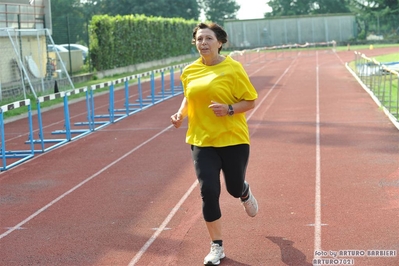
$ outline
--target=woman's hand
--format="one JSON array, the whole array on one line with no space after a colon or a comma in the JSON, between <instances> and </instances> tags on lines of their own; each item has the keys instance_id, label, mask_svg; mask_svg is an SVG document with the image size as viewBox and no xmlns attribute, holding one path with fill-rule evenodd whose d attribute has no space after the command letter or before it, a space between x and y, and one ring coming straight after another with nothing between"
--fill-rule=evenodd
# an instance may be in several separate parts
<instances>
[{"instance_id":1,"label":"woman's hand","mask_svg":"<svg viewBox=\"0 0 399 266\"><path fill-rule=\"evenodd\" d=\"M231 104L233 108L235 114L247 112L255 107L255 100L242 100L242 101L232 104ZM229 108L228 104L224 104L212 101L211 100L211 104L207 107L211 108L216 116L221 117L228 115L229 109Z\"/></svg>"},{"instance_id":2,"label":"woman's hand","mask_svg":"<svg viewBox=\"0 0 399 266\"><path fill-rule=\"evenodd\" d=\"M187 99L184 97L182 101L181 105L179 109L176 113L171 116L171 122L172 124L175 128L179 128L181 125L184 119L187 115L187 111L188 107Z\"/></svg>"},{"instance_id":3,"label":"woman's hand","mask_svg":"<svg viewBox=\"0 0 399 266\"><path fill-rule=\"evenodd\" d=\"M212 110L216 116L221 117L226 116L228 113L228 106L227 104L223 104L212 101L211 100L211 104L208 107L212 109Z\"/></svg>"},{"instance_id":4,"label":"woman's hand","mask_svg":"<svg viewBox=\"0 0 399 266\"><path fill-rule=\"evenodd\" d=\"M183 116L182 114L178 112L171 116L171 122L172 124L175 128L179 128L181 125L183 121Z\"/></svg>"}]
</instances>

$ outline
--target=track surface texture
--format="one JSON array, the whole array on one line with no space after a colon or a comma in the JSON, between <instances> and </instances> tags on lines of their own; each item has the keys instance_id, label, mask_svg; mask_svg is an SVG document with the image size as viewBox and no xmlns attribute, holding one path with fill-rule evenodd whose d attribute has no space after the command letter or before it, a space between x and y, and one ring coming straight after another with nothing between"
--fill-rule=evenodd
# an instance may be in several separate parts
<instances>
[{"instance_id":1,"label":"track surface texture","mask_svg":"<svg viewBox=\"0 0 399 266\"><path fill-rule=\"evenodd\" d=\"M251 152L247 175L247 179L259 204L259 214L254 218L247 217L239 201L222 190L221 200L225 251L226 257L220 265L308 266L317 261L334 260L335 265L399 265L399 131L345 67L345 63L354 60L353 51L335 52L328 50L257 54L247 55L235 58L242 62L259 94L256 108L247 114L251 137ZM0 174L0 266L27 265L115 265L202 265L203 258L209 252L210 242L201 213L201 201L188 146L184 141L187 124L178 129L170 127L170 117L178 108L182 99L180 95L135 114L95 132L35 157ZM368 56L398 52L398 48L381 48L362 51ZM23 119L6 124L17 137L19 128L28 123ZM62 118L62 111L57 108L45 112L48 119ZM385 254L368 253L373 250L393 252ZM347 259L341 264L336 264L339 259ZM10 136L7 145L13 145Z\"/></svg>"}]
</instances>

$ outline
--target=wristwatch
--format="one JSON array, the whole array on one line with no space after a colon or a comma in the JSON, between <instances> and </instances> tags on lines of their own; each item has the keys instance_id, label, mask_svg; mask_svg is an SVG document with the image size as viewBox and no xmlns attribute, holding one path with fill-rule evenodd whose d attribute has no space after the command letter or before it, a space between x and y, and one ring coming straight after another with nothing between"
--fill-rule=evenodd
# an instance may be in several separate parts
<instances>
[{"instance_id":1,"label":"wristwatch","mask_svg":"<svg viewBox=\"0 0 399 266\"><path fill-rule=\"evenodd\" d=\"M233 105L228 105L228 115L230 116L234 115L234 110L232 106Z\"/></svg>"}]
</instances>

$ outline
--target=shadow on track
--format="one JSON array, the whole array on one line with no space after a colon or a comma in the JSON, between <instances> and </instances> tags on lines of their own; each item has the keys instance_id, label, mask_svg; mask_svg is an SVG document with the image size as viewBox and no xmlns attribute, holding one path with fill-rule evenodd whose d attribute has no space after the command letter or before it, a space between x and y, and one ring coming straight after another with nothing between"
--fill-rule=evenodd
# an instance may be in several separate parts
<instances>
[{"instance_id":1,"label":"shadow on track","mask_svg":"<svg viewBox=\"0 0 399 266\"><path fill-rule=\"evenodd\" d=\"M304 253L292 246L296 243L292 241L285 238L281 237L268 236L267 239L278 245L281 251L281 261L287 265L294 266L312 266L312 264L306 261L306 257Z\"/></svg>"}]
</instances>

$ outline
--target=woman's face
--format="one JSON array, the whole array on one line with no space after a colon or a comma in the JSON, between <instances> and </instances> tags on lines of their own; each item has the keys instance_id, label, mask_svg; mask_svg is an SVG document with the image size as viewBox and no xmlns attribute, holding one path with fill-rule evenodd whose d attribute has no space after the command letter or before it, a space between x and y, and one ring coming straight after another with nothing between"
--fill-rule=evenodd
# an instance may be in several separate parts
<instances>
[{"instance_id":1,"label":"woman's face","mask_svg":"<svg viewBox=\"0 0 399 266\"><path fill-rule=\"evenodd\" d=\"M199 52L201 56L208 57L217 56L218 54L218 49L221 47L222 43L218 41L215 34L211 29L206 28L204 29L198 29L197 33L196 34L196 39L195 41L197 49Z\"/></svg>"}]
</instances>

